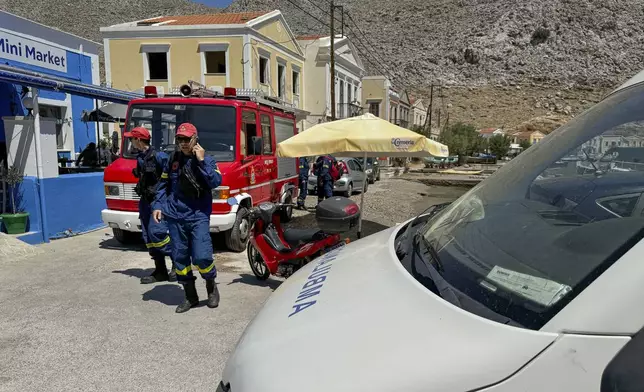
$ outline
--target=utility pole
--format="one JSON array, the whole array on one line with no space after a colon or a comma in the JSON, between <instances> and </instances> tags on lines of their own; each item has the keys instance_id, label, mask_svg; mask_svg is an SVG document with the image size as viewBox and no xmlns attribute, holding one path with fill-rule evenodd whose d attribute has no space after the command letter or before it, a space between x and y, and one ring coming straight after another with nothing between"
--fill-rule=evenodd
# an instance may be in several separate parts
<instances>
[{"instance_id":1,"label":"utility pole","mask_svg":"<svg viewBox=\"0 0 644 392\"><path fill-rule=\"evenodd\" d=\"M330 79L331 87L330 91L331 99L331 120L334 121L336 120L336 109L335 86L335 46L334 42L335 38L334 27L334 11L335 9L334 0L331 0L330 3L330 62Z\"/></svg>"},{"instance_id":2,"label":"utility pole","mask_svg":"<svg viewBox=\"0 0 644 392\"><path fill-rule=\"evenodd\" d=\"M433 83L430 87L430 102L428 107L426 119L425 128L427 128L427 124L429 124L429 132L431 133L432 119L432 115L433 95L433 91L434 87Z\"/></svg>"}]
</instances>

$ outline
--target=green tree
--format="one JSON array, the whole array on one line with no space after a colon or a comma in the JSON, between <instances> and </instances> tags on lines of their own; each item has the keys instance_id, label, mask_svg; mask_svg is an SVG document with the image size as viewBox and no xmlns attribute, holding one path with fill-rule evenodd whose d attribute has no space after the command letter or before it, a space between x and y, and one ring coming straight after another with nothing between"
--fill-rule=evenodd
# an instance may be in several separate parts
<instances>
[{"instance_id":1,"label":"green tree","mask_svg":"<svg viewBox=\"0 0 644 392\"><path fill-rule=\"evenodd\" d=\"M511 140L507 136L503 135L494 135L488 140L489 148L490 152L498 158L496 159L500 159L507 155L511 144Z\"/></svg>"},{"instance_id":2,"label":"green tree","mask_svg":"<svg viewBox=\"0 0 644 392\"><path fill-rule=\"evenodd\" d=\"M519 142L519 146L522 147L523 151L524 151L530 147L531 145L529 141L527 140L522 140Z\"/></svg>"},{"instance_id":3,"label":"green tree","mask_svg":"<svg viewBox=\"0 0 644 392\"><path fill-rule=\"evenodd\" d=\"M409 129L412 131L425 136L428 137L428 133L424 127L420 125L411 125L413 126Z\"/></svg>"},{"instance_id":4,"label":"green tree","mask_svg":"<svg viewBox=\"0 0 644 392\"><path fill-rule=\"evenodd\" d=\"M451 155L459 155L459 161L461 163L462 157L471 156L474 152L479 152L485 148L486 142L478 133L472 124L457 123L444 130L441 134L440 142L448 146Z\"/></svg>"}]
</instances>

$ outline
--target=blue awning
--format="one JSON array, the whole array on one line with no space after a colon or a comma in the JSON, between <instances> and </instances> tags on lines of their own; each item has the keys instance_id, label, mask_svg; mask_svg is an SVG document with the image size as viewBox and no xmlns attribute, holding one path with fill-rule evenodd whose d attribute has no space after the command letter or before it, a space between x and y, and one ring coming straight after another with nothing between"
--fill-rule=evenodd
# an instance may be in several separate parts
<instances>
[{"instance_id":1,"label":"blue awning","mask_svg":"<svg viewBox=\"0 0 644 392\"><path fill-rule=\"evenodd\" d=\"M84 97L117 103L126 104L131 100L145 97L142 94L77 82L62 78L25 70L15 67L4 65L0 65L0 81L4 81L27 86L63 92Z\"/></svg>"}]
</instances>

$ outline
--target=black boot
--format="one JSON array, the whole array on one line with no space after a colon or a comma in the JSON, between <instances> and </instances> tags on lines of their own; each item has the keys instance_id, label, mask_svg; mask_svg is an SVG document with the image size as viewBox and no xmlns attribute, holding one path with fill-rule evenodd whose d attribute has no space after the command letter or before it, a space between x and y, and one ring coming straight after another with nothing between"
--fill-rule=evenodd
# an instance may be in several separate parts
<instances>
[{"instance_id":1,"label":"black boot","mask_svg":"<svg viewBox=\"0 0 644 392\"><path fill-rule=\"evenodd\" d=\"M220 295L216 284L214 279L209 279L211 280L206 280L206 287L208 295L208 299L207 306L210 308L217 308L219 304L220 300Z\"/></svg>"},{"instance_id":2,"label":"black boot","mask_svg":"<svg viewBox=\"0 0 644 392\"><path fill-rule=\"evenodd\" d=\"M141 284L150 284L163 281L169 281L169 276L168 271L166 267L165 261L165 257L158 257L154 259L155 263L155 269L151 275L141 278Z\"/></svg>"},{"instance_id":3,"label":"black boot","mask_svg":"<svg viewBox=\"0 0 644 392\"><path fill-rule=\"evenodd\" d=\"M176 313L183 313L198 305L199 301L198 295L196 290L195 281L191 280L183 284L185 293L185 301L176 308Z\"/></svg>"},{"instance_id":4,"label":"black boot","mask_svg":"<svg viewBox=\"0 0 644 392\"><path fill-rule=\"evenodd\" d=\"M177 277L175 269L171 266L171 268L168 277L169 275L169 277L168 281L172 282L176 282L177 281Z\"/></svg>"}]
</instances>

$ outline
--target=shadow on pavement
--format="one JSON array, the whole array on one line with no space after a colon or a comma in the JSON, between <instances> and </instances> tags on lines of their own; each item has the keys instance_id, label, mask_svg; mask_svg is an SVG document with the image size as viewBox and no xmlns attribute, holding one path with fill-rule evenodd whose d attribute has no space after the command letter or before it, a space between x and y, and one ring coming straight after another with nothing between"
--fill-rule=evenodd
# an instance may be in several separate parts
<instances>
[{"instance_id":1,"label":"shadow on pavement","mask_svg":"<svg viewBox=\"0 0 644 392\"><path fill-rule=\"evenodd\" d=\"M142 294L142 301L154 301L162 303L169 306L178 306L183 302L185 298L183 289L180 285L176 284L164 284L160 285L156 285L150 290Z\"/></svg>"},{"instance_id":2,"label":"shadow on pavement","mask_svg":"<svg viewBox=\"0 0 644 392\"><path fill-rule=\"evenodd\" d=\"M270 278L264 281L257 279L254 275L250 274L240 274L239 278L233 279L228 285L239 283L255 286L264 287L269 287L273 291L279 287L282 282L277 280L274 280Z\"/></svg>"},{"instance_id":3,"label":"shadow on pavement","mask_svg":"<svg viewBox=\"0 0 644 392\"><path fill-rule=\"evenodd\" d=\"M134 277L138 278L139 279L150 275L154 270L154 268L145 269L137 268L131 268L133 269L121 270L116 270L111 272L114 273L119 273L127 276Z\"/></svg>"},{"instance_id":4,"label":"shadow on pavement","mask_svg":"<svg viewBox=\"0 0 644 392\"><path fill-rule=\"evenodd\" d=\"M147 249L143 243L138 243L126 245L119 242L113 238L102 240L99 244L99 248L103 249L125 251L138 251L143 252L143 251L147 252Z\"/></svg>"}]
</instances>

